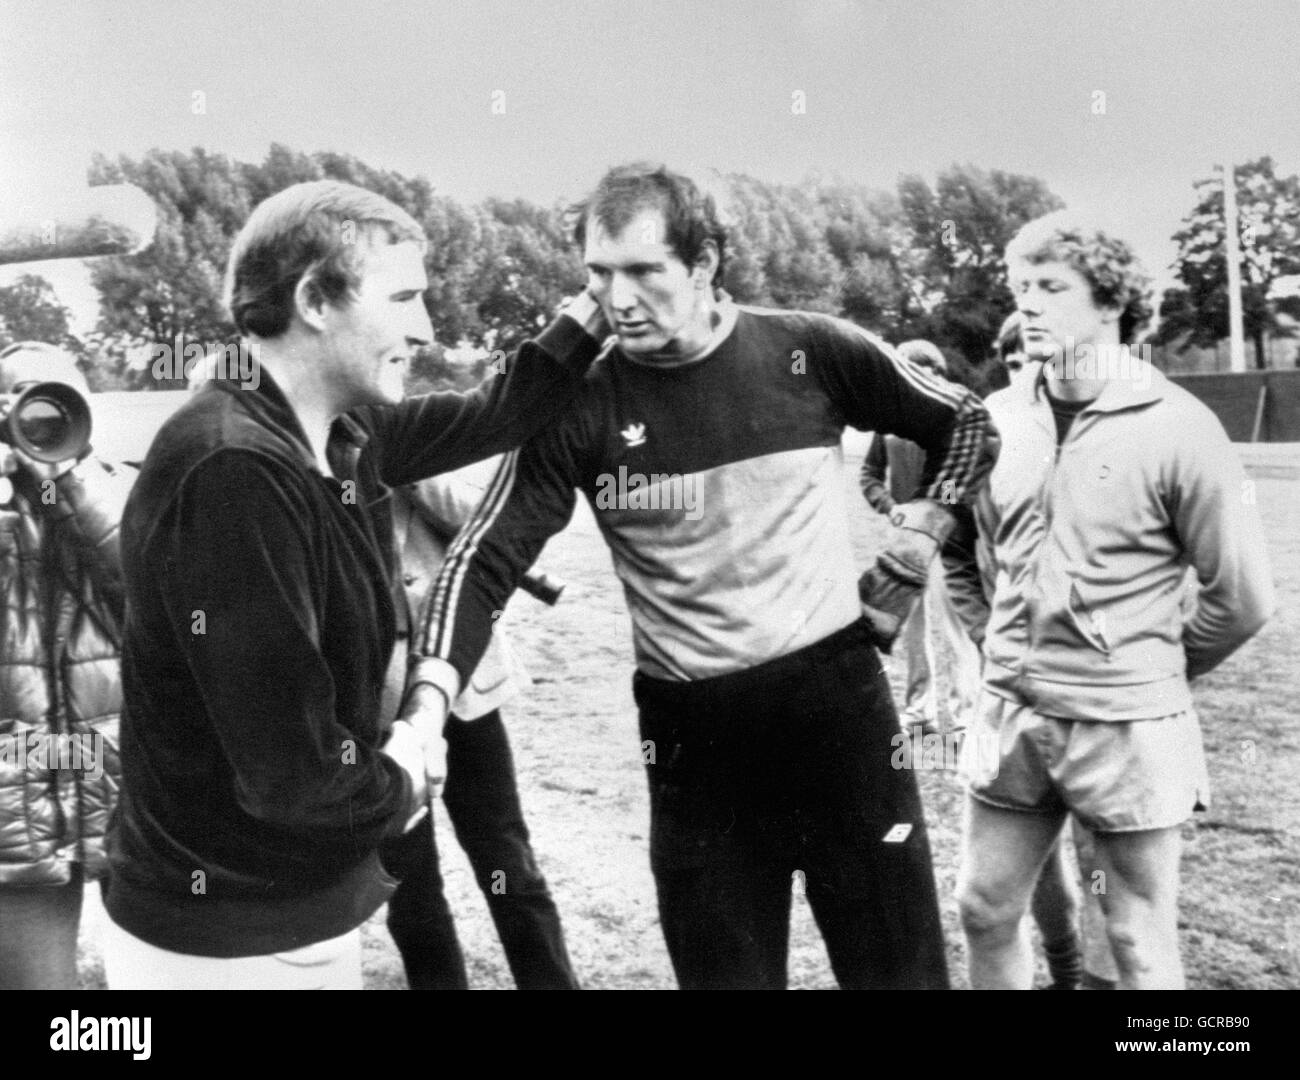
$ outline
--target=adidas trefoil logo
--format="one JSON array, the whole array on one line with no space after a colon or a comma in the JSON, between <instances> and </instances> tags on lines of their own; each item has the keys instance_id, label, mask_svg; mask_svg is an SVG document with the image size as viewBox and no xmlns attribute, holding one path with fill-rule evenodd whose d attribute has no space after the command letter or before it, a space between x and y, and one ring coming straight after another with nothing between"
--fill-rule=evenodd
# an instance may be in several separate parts
<instances>
[{"instance_id":1,"label":"adidas trefoil logo","mask_svg":"<svg viewBox=\"0 0 1300 1080\"><path fill-rule=\"evenodd\" d=\"M624 438L627 448L632 448L640 446L646 442L645 427L644 423L633 423L621 431L620 435Z\"/></svg>"}]
</instances>

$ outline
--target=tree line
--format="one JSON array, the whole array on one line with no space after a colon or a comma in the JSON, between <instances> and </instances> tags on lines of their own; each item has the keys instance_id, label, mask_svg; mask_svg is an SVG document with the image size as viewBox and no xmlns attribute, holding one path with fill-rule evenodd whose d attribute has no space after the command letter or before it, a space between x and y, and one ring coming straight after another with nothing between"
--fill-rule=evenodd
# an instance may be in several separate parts
<instances>
[{"instance_id":1,"label":"tree line","mask_svg":"<svg viewBox=\"0 0 1300 1080\"><path fill-rule=\"evenodd\" d=\"M413 389L470 384L483 376L491 350L512 348L547 322L559 301L585 283L580 257L567 240L566 207L493 197L471 205L435 193L428 181L374 168L347 154L298 152L277 143L259 165L204 151L151 151L140 158L95 156L90 184L130 182L145 190L157 204L160 224L152 247L135 256L98 259L91 270L101 307L95 330L79 339L70 333L67 314L44 279L28 274L0 292L0 345L27 337L62 343L77 353L95 389L177 388L178 382L157 378L148 361L150 344L176 339L210 343L232 342L235 332L221 305L222 277L231 242L255 204L291 184L331 177L379 191L412 215L427 233L428 306L436 340L413 363ZM916 174L902 176L893 192L831 181L784 186L733 173L713 180L732 230L725 287L739 302L841 314L892 341L924 336L945 348L963 380L979 385L990 343L1013 303L1005 282L1002 249L1023 223L1064 205L1041 179L956 163L931 182ZM1263 336L1284 331L1277 315L1292 312L1293 302L1272 296L1277 280L1300 272L1300 180L1276 176L1270 158L1239 168L1247 336L1262 350ZM1157 342L1203 345L1227 334L1221 183L1212 179L1197 185L1198 201L1179 232L1179 286L1165 293Z\"/></svg>"}]
</instances>

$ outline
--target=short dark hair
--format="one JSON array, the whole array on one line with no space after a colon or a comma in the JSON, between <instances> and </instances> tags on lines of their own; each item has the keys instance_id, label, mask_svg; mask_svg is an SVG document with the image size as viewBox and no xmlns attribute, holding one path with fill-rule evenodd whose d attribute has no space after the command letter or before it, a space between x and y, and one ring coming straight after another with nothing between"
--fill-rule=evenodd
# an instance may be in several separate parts
<instances>
[{"instance_id":1,"label":"short dark hair","mask_svg":"<svg viewBox=\"0 0 1300 1080\"><path fill-rule=\"evenodd\" d=\"M581 249L585 246L588 220L595 218L610 235L618 235L636 215L646 209L658 209L663 213L667 246L688 267L694 266L706 242L712 242L717 250L718 264L711 284L720 286L724 278L727 230L720 220L719 209L713 196L702 191L694 181L661 165L639 162L611 168L587 197L570 207L569 212L575 244Z\"/></svg>"},{"instance_id":2,"label":"short dark hair","mask_svg":"<svg viewBox=\"0 0 1300 1080\"><path fill-rule=\"evenodd\" d=\"M325 300L335 304L355 292L360 283L362 241L408 242L427 243L420 225L396 204L374 192L343 182L328 180L296 184L259 203L234 241L226 270L225 295L231 316L240 332L270 339L285 333L291 323L294 291L303 277L309 278Z\"/></svg>"}]
</instances>

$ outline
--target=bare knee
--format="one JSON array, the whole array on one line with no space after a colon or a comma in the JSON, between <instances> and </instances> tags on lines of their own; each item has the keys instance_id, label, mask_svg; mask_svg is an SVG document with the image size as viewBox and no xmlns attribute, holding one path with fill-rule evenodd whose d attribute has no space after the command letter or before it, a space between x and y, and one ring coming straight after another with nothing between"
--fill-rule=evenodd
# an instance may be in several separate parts
<instances>
[{"instance_id":1,"label":"bare knee","mask_svg":"<svg viewBox=\"0 0 1300 1080\"><path fill-rule=\"evenodd\" d=\"M1117 963L1130 969L1143 967L1142 958L1147 943L1143 935L1133 922L1112 917L1106 921L1106 936Z\"/></svg>"},{"instance_id":2,"label":"bare knee","mask_svg":"<svg viewBox=\"0 0 1300 1080\"><path fill-rule=\"evenodd\" d=\"M1169 917L1170 913L1148 909L1141 911L1129 909L1122 914L1113 912L1107 919L1106 932L1122 986L1137 989L1177 989L1182 987L1182 973L1177 936L1176 917Z\"/></svg>"},{"instance_id":3,"label":"bare knee","mask_svg":"<svg viewBox=\"0 0 1300 1080\"><path fill-rule=\"evenodd\" d=\"M1110 920L1107 926L1107 939L1122 982L1127 987L1144 987L1161 974L1169 964L1166 944L1150 933L1149 928L1140 928L1129 922Z\"/></svg>"},{"instance_id":4,"label":"bare knee","mask_svg":"<svg viewBox=\"0 0 1300 1080\"><path fill-rule=\"evenodd\" d=\"M1014 934L1024 914L1025 905L1014 898L1008 898L1005 892L970 882L964 882L958 886L957 899L963 928L968 934L985 935Z\"/></svg>"}]
</instances>

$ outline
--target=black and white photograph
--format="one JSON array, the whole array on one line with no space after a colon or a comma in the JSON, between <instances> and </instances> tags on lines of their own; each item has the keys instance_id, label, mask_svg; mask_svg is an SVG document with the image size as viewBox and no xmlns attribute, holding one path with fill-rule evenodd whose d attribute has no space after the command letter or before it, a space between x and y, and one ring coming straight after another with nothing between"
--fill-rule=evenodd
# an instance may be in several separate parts
<instances>
[{"instance_id":1,"label":"black and white photograph","mask_svg":"<svg viewBox=\"0 0 1300 1080\"><path fill-rule=\"evenodd\" d=\"M0 0L0 989L65 991L37 1048L149 1058L148 996L91 996L99 990L1157 990L1126 1000L1086 1052L1249 1057L1258 998L1167 992L1297 990L1300 978L1300 24L1291 0L596 2ZM968 1009L924 1004L931 1020Z\"/></svg>"}]
</instances>

